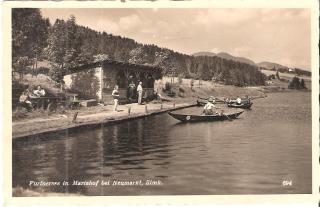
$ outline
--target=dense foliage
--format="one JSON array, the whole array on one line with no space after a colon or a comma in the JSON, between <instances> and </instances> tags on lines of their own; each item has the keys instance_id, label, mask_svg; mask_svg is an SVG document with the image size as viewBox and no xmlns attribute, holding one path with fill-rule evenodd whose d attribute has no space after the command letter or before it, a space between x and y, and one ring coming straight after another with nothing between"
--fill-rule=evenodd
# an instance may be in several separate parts
<instances>
[{"instance_id":1,"label":"dense foliage","mask_svg":"<svg viewBox=\"0 0 320 207\"><path fill-rule=\"evenodd\" d=\"M302 89L306 89L305 83L303 78L302 80L301 78L301 80L297 77L293 77L293 78L289 84L288 87L290 89L294 89L298 90Z\"/></svg>"},{"instance_id":2,"label":"dense foliage","mask_svg":"<svg viewBox=\"0 0 320 207\"><path fill-rule=\"evenodd\" d=\"M90 70L88 71L82 72L72 75L71 79L72 79L71 89L78 94L79 94L79 98L91 98L95 99L97 98L97 94L100 88L99 83L99 79L94 74L94 70Z\"/></svg>"},{"instance_id":3,"label":"dense foliage","mask_svg":"<svg viewBox=\"0 0 320 207\"><path fill-rule=\"evenodd\" d=\"M264 74L260 72L256 66L225 59L218 57L198 56L196 57L179 53L166 48L161 48L155 45L145 45L138 43L132 39L112 35L105 32L98 32L87 27L77 25L75 17L71 16L67 21L57 19L51 27L47 19L42 19L39 9L14 9L13 40L13 55L16 59L29 54L28 51L32 51L30 57L33 57L40 52L51 63L50 74L56 81L61 81L63 72L67 68L97 60L101 57L127 62L157 66L163 68L163 74L170 76L177 76L195 79L220 81L226 84L230 84L239 86L252 85L264 85L266 78ZM27 38L26 43L19 33L25 33L32 30L32 38Z\"/></svg>"},{"instance_id":4,"label":"dense foliage","mask_svg":"<svg viewBox=\"0 0 320 207\"><path fill-rule=\"evenodd\" d=\"M25 71L21 71L22 69L27 70L26 64L28 66L37 67L37 63L38 59L42 59L43 49L47 46L48 32L50 25L49 19L44 19L41 15L39 9L27 8L21 8L17 9L13 9L12 12L12 64L14 69L22 75Z\"/></svg>"}]
</instances>

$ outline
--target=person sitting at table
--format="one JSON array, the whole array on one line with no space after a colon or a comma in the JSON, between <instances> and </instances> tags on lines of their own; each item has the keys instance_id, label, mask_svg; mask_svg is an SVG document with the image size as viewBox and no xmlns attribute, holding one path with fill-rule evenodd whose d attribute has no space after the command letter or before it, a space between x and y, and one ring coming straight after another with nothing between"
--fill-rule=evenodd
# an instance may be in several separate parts
<instances>
[{"instance_id":1,"label":"person sitting at table","mask_svg":"<svg viewBox=\"0 0 320 207\"><path fill-rule=\"evenodd\" d=\"M23 91L19 98L19 104L23 107L27 109L27 111L31 111L33 107L32 106L32 102L30 100L29 94L29 90L27 89L24 91Z\"/></svg>"},{"instance_id":2,"label":"person sitting at table","mask_svg":"<svg viewBox=\"0 0 320 207\"><path fill-rule=\"evenodd\" d=\"M38 97L45 96L45 94L46 94L44 89L39 85L38 85L36 90L33 91L33 94Z\"/></svg>"}]
</instances>

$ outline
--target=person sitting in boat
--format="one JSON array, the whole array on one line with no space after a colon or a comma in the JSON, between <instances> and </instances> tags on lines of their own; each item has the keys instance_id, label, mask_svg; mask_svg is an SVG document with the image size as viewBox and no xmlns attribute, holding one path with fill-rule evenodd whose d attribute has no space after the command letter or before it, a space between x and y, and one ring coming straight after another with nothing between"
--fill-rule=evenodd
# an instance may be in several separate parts
<instances>
[{"instance_id":1,"label":"person sitting in boat","mask_svg":"<svg viewBox=\"0 0 320 207\"><path fill-rule=\"evenodd\" d=\"M242 99L238 96L236 100L237 105L241 105L242 101Z\"/></svg>"},{"instance_id":2,"label":"person sitting in boat","mask_svg":"<svg viewBox=\"0 0 320 207\"><path fill-rule=\"evenodd\" d=\"M248 96L249 95L245 95L245 102L246 104L250 104L251 100Z\"/></svg>"},{"instance_id":3,"label":"person sitting in boat","mask_svg":"<svg viewBox=\"0 0 320 207\"><path fill-rule=\"evenodd\" d=\"M215 99L212 97L211 96L208 100L208 101L204 107L203 113L206 115L214 115L216 112L215 113L214 109L217 108L214 104L215 103Z\"/></svg>"}]
</instances>

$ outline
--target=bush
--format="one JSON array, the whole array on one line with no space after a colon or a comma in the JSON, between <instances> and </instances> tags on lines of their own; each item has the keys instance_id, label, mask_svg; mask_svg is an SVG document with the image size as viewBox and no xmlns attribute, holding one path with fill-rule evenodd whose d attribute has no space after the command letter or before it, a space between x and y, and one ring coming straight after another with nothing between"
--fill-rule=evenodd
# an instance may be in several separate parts
<instances>
[{"instance_id":1,"label":"bush","mask_svg":"<svg viewBox=\"0 0 320 207\"><path fill-rule=\"evenodd\" d=\"M43 74L48 75L50 70L49 68L45 67L39 67L37 70L37 74Z\"/></svg>"},{"instance_id":2,"label":"bush","mask_svg":"<svg viewBox=\"0 0 320 207\"><path fill-rule=\"evenodd\" d=\"M301 83L300 80L298 77L293 77L292 81L289 83L288 88L290 89L294 89L298 90L306 88L305 87L305 85L304 81L301 80Z\"/></svg>"}]
</instances>

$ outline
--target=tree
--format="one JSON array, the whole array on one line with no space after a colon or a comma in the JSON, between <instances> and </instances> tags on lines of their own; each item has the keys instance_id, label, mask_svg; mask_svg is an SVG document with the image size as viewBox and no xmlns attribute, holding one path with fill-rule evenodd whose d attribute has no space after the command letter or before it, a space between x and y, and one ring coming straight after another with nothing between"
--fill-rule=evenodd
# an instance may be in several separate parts
<instances>
[{"instance_id":1,"label":"tree","mask_svg":"<svg viewBox=\"0 0 320 207\"><path fill-rule=\"evenodd\" d=\"M78 64L84 61L81 58L81 39L77 32L77 26L75 21L75 17L71 15L67 21L57 19L53 26L50 30L48 41L48 46L46 49L46 51L52 67L50 73L53 79L61 83L63 82L63 76L66 69L80 65Z\"/></svg>"},{"instance_id":2,"label":"tree","mask_svg":"<svg viewBox=\"0 0 320 207\"><path fill-rule=\"evenodd\" d=\"M28 71L29 68L27 67L31 64L31 60L26 56L22 57L19 57L18 60L15 61L13 65L14 70L19 73L19 78L22 79L24 74Z\"/></svg>"},{"instance_id":3,"label":"tree","mask_svg":"<svg viewBox=\"0 0 320 207\"><path fill-rule=\"evenodd\" d=\"M306 87L304 79L301 79L300 84L300 88L302 89L306 89Z\"/></svg>"},{"instance_id":4,"label":"tree","mask_svg":"<svg viewBox=\"0 0 320 207\"><path fill-rule=\"evenodd\" d=\"M66 28L66 24L64 20L60 20L58 18L50 30L49 35L48 42L48 46L46 49L47 56L51 66L50 75L52 78L58 82L61 82L63 78L63 70L65 62L66 48L66 34L65 32Z\"/></svg>"},{"instance_id":5,"label":"tree","mask_svg":"<svg viewBox=\"0 0 320 207\"><path fill-rule=\"evenodd\" d=\"M65 67L68 68L77 66L81 61L80 55L81 49L81 41L80 37L77 33L77 27L75 18L72 14L69 19L67 21L65 27L66 25L66 49L64 57Z\"/></svg>"},{"instance_id":6,"label":"tree","mask_svg":"<svg viewBox=\"0 0 320 207\"><path fill-rule=\"evenodd\" d=\"M108 55L104 54L99 54L94 56L92 57L94 57L94 61L97 62L99 62L110 59Z\"/></svg>"},{"instance_id":7,"label":"tree","mask_svg":"<svg viewBox=\"0 0 320 207\"><path fill-rule=\"evenodd\" d=\"M298 77L293 77L293 78L289 84L288 87L290 89L294 89L298 90L301 89L301 85L300 80Z\"/></svg>"},{"instance_id":8,"label":"tree","mask_svg":"<svg viewBox=\"0 0 320 207\"><path fill-rule=\"evenodd\" d=\"M145 62L145 53L143 47L140 46L140 47L135 48L129 52L129 58L128 62L130 63L137 64L144 64Z\"/></svg>"},{"instance_id":9,"label":"tree","mask_svg":"<svg viewBox=\"0 0 320 207\"><path fill-rule=\"evenodd\" d=\"M26 57L30 60L28 64L33 64L37 69L37 62L43 50L47 44L48 32L50 25L49 20L42 17L39 9L29 8L16 8L12 10L12 62L13 64L17 61L22 57Z\"/></svg>"}]
</instances>

